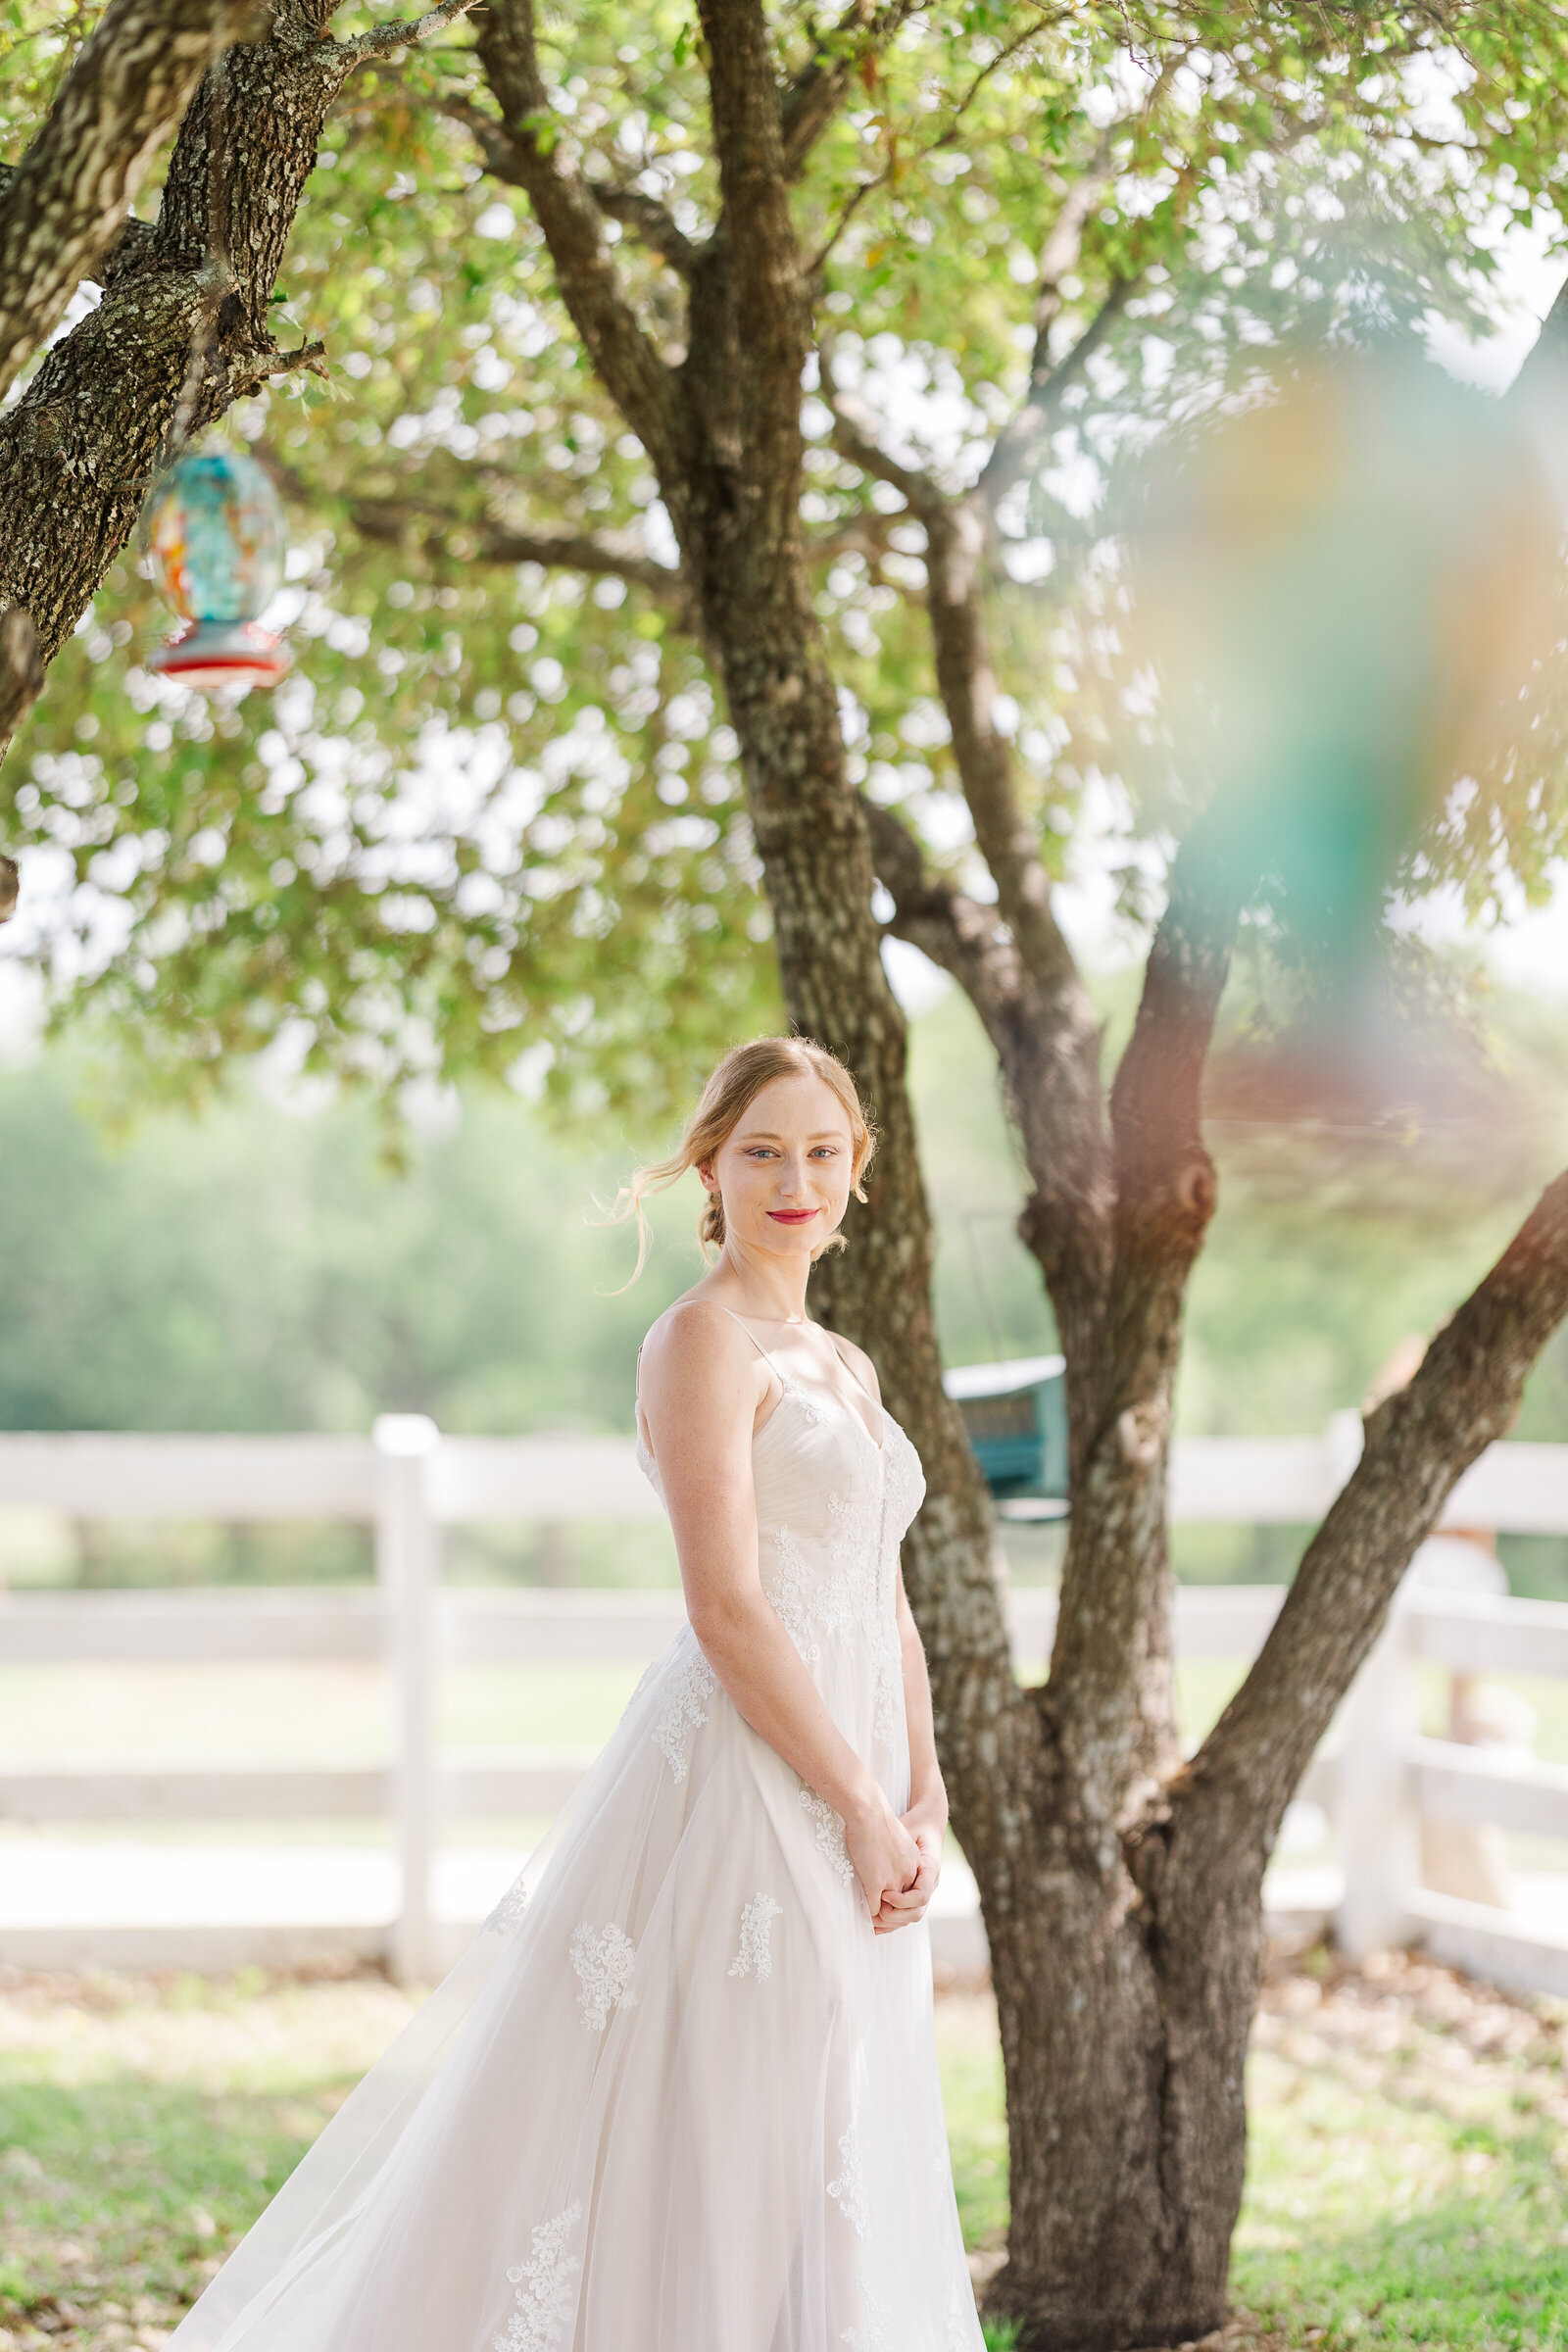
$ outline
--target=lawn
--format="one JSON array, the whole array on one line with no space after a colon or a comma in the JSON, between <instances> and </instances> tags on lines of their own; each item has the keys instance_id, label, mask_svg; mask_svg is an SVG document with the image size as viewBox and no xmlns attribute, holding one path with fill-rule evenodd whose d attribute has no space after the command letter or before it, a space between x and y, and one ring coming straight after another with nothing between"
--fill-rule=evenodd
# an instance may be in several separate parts
<instances>
[{"instance_id":1,"label":"lawn","mask_svg":"<svg viewBox=\"0 0 1568 2352\"><path fill-rule=\"evenodd\" d=\"M1568 2010L1545 2003L1522 2004L1401 1957L1348 1973L1316 1952L1271 1975L1260 2012L1252 2063L1253 2151L1233 2278L1238 2310L1225 2343L1283 2352L1347 2352L1352 2346L1446 2352L1568 2352ZM407 2013L400 1994L373 1976L275 1981L257 1974L232 1981L0 1978L0 2352L125 2352L155 2345ZM959 2205L967 2241L980 2256L999 2248L1006 2223L1006 2161L994 2010L984 1993L941 1998L938 2028Z\"/></svg>"}]
</instances>

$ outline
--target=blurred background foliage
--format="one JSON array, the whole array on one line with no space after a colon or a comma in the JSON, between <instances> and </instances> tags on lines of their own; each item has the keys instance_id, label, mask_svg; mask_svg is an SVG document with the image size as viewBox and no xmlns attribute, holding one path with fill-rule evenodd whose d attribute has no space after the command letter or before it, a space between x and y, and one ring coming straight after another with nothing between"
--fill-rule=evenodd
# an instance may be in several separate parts
<instances>
[{"instance_id":1,"label":"blurred background foliage","mask_svg":"<svg viewBox=\"0 0 1568 2352\"><path fill-rule=\"evenodd\" d=\"M298 219L278 301L279 340L324 337L330 368L240 404L225 428L269 466L288 505L293 676L277 694L220 709L153 679L141 659L169 624L129 555L115 566L0 778L0 830L24 855L25 904L3 948L41 975L58 1038L43 1059L0 1077L0 1425L363 1429L376 1409L425 1409L452 1430L629 1425L634 1338L696 1268L675 1203L641 1288L606 1300L631 1251L583 1225L721 1046L779 1017L767 920L735 755L645 454L614 418L582 359L522 199L485 172L467 120L487 103L461 24L440 44L359 75L337 112ZM1158 895L1179 809L1137 741L1122 662L1116 469L1300 348L1419 344L1433 328L1477 335L1495 318L1495 245L1512 222L1555 239L1568 52L1558 8L1024 7L971 0L925 10L861 76L801 181L798 217L819 264L819 363L876 412L889 443L962 488L1020 403L1039 333L1059 356L1092 327L1037 462L1001 507L991 612L1003 720L1054 872L1109 868L1134 936ZM1217 1119L1224 1205L1192 1296L1181 1413L1187 1430L1309 1430L1359 1395L1396 1340L1442 1317L1481 1270L1562 1140L1564 1027L1450 974L1448 1003L1477 1035L1478 1103L1447 1139ZM929 662L920 530L833 448L829 412L808 383L804 525L857 781L909 817L938 864L978 879ZM1049 1348L1039 1277L1011 1233L1021 1185L978 1026L953 996L915 1024L914 1082L940 1233L939 1310L950 1361ZM554 124L608 189L663 202L683 234L705 234L715 203L699 40L683 0L590 0L542 17ZM1562 838L1561 783L1531 770L1411 847L1406 889L1462 881L1473 915L1542 890ZM0 4L0 151L14 157L95 11ZM1216 1068L1255 1031L1280 981L1265 923L1239 961ZM610 219L641 318L678 363L677 279ZM1183 1530L1184 1573L1286 1573L1289 1542ZM1568 1362L1559 1347L1532 1382L1525 1434L1563 1434ZM804 62L816 21L791 5L773 12L782 71ZM1067 213L1083 221L1074 265L1046 288L1041 256ZM1112 1046L1124 1036L1137 983L1130 967L1101 985ZM244 1573L242 1538L218 1534L202 1573ZM323 1534L298 1572L334 1573Z\"/></svg>"}]
</instances>

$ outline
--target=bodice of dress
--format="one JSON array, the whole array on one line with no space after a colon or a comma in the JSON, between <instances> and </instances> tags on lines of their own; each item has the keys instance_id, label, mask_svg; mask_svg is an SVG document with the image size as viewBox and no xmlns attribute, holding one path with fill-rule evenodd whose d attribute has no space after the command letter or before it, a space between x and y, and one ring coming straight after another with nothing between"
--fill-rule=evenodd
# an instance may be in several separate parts
<instances>
[{"instance_id":1,"label":"bodice of dress","mask_svg":"<svg viewBox=\"0 0 1568 2352\"><path fill-rule=\"evenodd\" d=\"M857 1409L800 1385L774 1366L783 1395L752 1440L760 1568L763 1591L820 1687L842 1682L845 1674L868 1687L876 1740L892 1748L902 1729L902 1694L896 1612L899 1546L924 1496L924 1480L914 1447L885 1408L877 1407L883 1442L878 1445ZM639 1434L638 1458L662 1499L657 1467Z\"/></svg>"}]
</instances>

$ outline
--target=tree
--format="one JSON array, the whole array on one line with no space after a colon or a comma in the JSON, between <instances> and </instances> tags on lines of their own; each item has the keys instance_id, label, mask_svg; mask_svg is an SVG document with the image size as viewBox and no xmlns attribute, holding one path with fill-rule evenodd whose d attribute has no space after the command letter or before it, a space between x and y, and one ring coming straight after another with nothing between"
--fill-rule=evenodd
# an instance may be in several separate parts
<instances>
[{"instance_id":1,"label":"tree","mask_svg":"<svg viewBox=\"0 0 1568 2352\"><path fill-rule=\"evenodd\" d=\"M698 21L595 8L547 40L528 0L491 0L464 53L388 98L389 143L454 157L437 117L471 136L492 186L519 189L535 225L520 274L552 273L572 341L559 350L533 284L513 349L573 400L561 473L568 514L518 512L548 471L509 466L466 421L414 429L418 467L272 444L277 472L351 534L448 589L460 567L522 564L619 585L661 647L648 676L597 653L618 726L644 692L667 714L667 640L678 635L723 692L790 1016L851 1060L882 1131L873 1197L818 1303L870 1348L931 1488L905 1563L929 1652L956 1824L982 1889L1003 2031L1012 2159L1010 2260L994 2292L1029 2345L1115 2346L1199 2335L1219 2320L1246 2142L1241 2065L1260 1962L1262 1870L1286 1801L1455 1477L1508 1422L1527 1367L1568 1306L1568 1179L1560 1179L1368 1431L1361 1462L1306 1552L1276 1633L1198 1757L1183 1767L1174 1740L1163 1484L1184 1291L1216 1202L1200 1090L1237 932L1267 901L1267 843L1238 864L1194 774L1160 815L1185 819L1129 1044L1107 1090L1098 1022L1052 905L1059 838L1090 761L1108 751L1077 612L1103 612L1103 533L1075 516L1066 460L1103 461L1130 424L1177 419L1235 386L1287 330L1352 339L1484 311L1486 208L1544 196L1562 144L1562 72L1549 9L1352 16L1210 8L928 13L858 0L830 28L743 0L703 0ZM158 773L163 842L121 887L140 919L102 986L143 1035L209 1060L244 1036L248 976L270 1021L298 1016L326 1059L368 1037L395 1077L411 1014L449 1060L539 1037L559 1070L633 1087L662 1057L614 1024L650 853L633 782L574 777L555 834L534 840L535 796L492 868L453 824L433 880L396 875L369 818L286 813L300 780L235 780L220 735L192 779ZM903 1074L904 1027L880 961L884 929L918 945L965 988L990 1036L1033 1188L1023 1220L1068 1356L1073 1503L1056 1647L1043 1691L1014 1686L993 1570L989 1505L941 1384L929 1300L929 1230ZM1490 849L1531 880L1560 834L1560 804L1512 766L1405 852L1487 896ZM80 871L140 834L111 759L59 746L16 793L23 823L57 835ZM52 652L130 529L127 498L66 555L33 557ZM912 361L966 396L958 446L928 462L871 398ZM203 419L270 368L259 273L247 270L235 335L205 367ZM568 1022L545 1008L529 882L572 906L552 947L597 939ZM227 60L182 131L154 247L168 250L214 89L261 89L268 43ZM720 929L746 869L701 882L721 825L693 808L696 891L676 848L659 891ZM132 434L137 481L179 403L188 320L150 371L162 409ZM86 322L53 352L0 433L60 404ZM260 843L281 821L316 855L266 890ZM662 551L633 489L651 473L674 545ZM570 650L591 654L609 605L575 605ZM408 418L418 368L394 350L387 372ZM1452 94L1435 128L1418 119L1434 71ZM1022 577L1043 541L1056 565L1041 597ZM464 885L484 869L500 899L466 914ZM973 836L956 855L939 844L957 801ZM400 961L430 983L398 995Z\"/></svg>"}]
</instances>

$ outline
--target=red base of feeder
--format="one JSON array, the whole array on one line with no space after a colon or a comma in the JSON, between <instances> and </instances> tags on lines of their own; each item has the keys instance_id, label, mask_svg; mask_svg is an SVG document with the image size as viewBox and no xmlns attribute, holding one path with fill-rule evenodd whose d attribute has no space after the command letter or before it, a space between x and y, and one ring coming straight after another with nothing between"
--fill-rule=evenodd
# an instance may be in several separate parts
<instances>
[{"instance_id":1,"label":"red base of feeder","mask_svg":"<svg viewBox=\"0 0 1568 2352\"><path fill-rule=\"evenodd\" d=\"M151 657L148 665L154 672L200 691L214 692L236 687L273 687L288 671L292 660L281 638L254 622L235 624L192 621Z\"/></svg>"}]
</instances>

